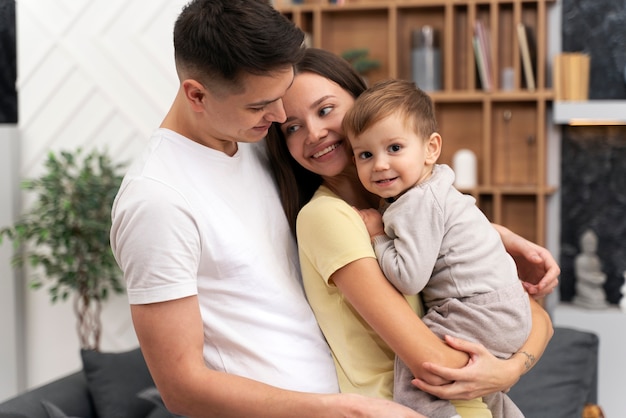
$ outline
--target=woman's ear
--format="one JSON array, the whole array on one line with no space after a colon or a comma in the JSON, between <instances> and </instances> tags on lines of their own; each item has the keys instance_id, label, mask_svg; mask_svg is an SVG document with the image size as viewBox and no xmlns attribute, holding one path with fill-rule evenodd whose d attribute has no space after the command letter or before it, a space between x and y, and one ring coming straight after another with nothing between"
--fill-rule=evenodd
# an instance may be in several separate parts
<instances>
[{"instance_id":1,"label":"woman's ear","mask_svg":"<svg viewBox=\"0 0 626 418\"><path fill-rule=\"evenodd\" d=\"M183 81L182 85L185 96L191 106L193 111L200 112L204 110L204 106L203 105L207 92L203 85L197 81L192 79L188 79Z\"/></svg>"},{"instance_id":2,"label":"woman's ear","mask_svg":"<svg viewBox=\"0 0 626 418\"><path fill-rule=\"evenodd\" d=\"M426 163L431 164L435 164L439 157L441 153L442 145L442 139L439 133L435 132L430 135L427 141L426 148Z\"/></svg>"}]
</instances>

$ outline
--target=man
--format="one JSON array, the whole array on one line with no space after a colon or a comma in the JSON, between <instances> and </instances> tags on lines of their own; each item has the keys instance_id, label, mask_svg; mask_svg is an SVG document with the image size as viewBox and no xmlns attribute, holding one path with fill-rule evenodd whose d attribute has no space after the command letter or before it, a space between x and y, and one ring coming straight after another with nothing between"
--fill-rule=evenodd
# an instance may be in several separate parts
<instances>
[{"instance_id":1,"label":"man","mask_svg":"<svg viewBox=\"0 0 626 418\"><path fill-rule=\"evenodd\" d=\"M266 135L270 124L285 121L281 98L294 79L293 65L302 53L303 34L268 4L258 0L194 0L183 9L174 27L175 59L180 85L176 98L161 125L151 137L147 150L128 171L112 209L111 245L125 276L134 325L146 362L168 408L174 413L191 417L392 417L420 417L416 413L387 401L338 393L338 386L332 358L301 289L296 249L259 141Z\"/></svg>"}]
</instances>

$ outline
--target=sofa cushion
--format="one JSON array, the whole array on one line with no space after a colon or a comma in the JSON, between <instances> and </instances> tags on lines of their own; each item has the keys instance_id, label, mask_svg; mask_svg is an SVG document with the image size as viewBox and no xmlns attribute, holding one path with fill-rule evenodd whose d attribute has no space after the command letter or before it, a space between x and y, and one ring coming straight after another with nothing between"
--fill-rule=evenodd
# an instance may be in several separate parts
<instances>
[{"instance_id":1,"label":"sofa cushion","mask_svg":"<svg viewBox=\"0 0 626 418\"><path fill-rule=\"evenodd\" d=\"M597 395L598 345L599 341L597 335L589 332L566 328L556 327L554 335L538 363L526 374L519 381L508 394L511 398L528 418L562 418L581 417L585 403L597 403Z\"/></svg>"},{"instance_id":2,"label":"sofa cushion","mask_svg":"<svg viewBox=\"0 0 626 418\"><path fill-rule=\"evenodd\" d=\"M21 415L25 418L48 418L48 414L41 401L44 400L53 404L58 407L69 416L75 416L83 418L91 418L95 417L95 409L91 398L89 392L85 375L82 370L63 377L44 385L27 391L11 399L5 401L0 404L0 418L10 418L12 413Z\"/></svg>"},{"instance_id":3,"label":"sofa cushion","mask_svg":"<svg viewBox=\"0 0 626 418\"><path fill-rule=\"evenodd\" d=\"M154 383L150 375L141 352L139 348L130 351L119 353L104 353L91 350L81 350L81 354L84 371L97 414L99 418L135 418L147 416L154 408L154 404L137 396L140 391L149 387L153 387Z\"/></svg>"},{"instance_id":4,"label":"sofa cushion","mask_svg":"<svg viewBox=\"0 0 626 418\"><path fill-rule=\"evenodd\" d=\"M139 392L138 396L149 401L153 403L156 407L152 412L147 418L175 418L180 416L171 413L167 409L157 388L155 387L151 387Z\"/></svg>"},{"instance_id":5,"label":"sofa cushion","mask_svg":"<svg viewBox=\"0 0 626 418\"><path fill-rule=\"evenodd\" d=\"M42 400L41 402L48 415L48 418L73 418L71 417L70 417L57 406L54 404L45 400ZM78 417L73 417L76 418L80 418Z\"/></svg>"}]
</instances>

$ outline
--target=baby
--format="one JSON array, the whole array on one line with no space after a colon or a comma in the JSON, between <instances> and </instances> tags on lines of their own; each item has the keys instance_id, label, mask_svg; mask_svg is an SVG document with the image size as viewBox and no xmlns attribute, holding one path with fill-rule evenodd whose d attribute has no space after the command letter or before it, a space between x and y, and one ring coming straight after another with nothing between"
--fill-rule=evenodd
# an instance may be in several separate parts
<instances>
[{"instance_id":1,"label":"baby","mask_svg":"<svg viewBox=\"0 0 626 418\"><path fill-rule=\"evenodd\" d=\"M448 166L436 164L441 151L442 139L437 129L433 105L429 96L409 81L389 80L375 85L362 94L344 118L343 127L352 147L359 178L366 189L384 199L382 214L373 209L360 211L369 233L381 267L388 279L400 292L410 295L421 293L427 312L422 321L440 338L449 335L481 343L498 357L507 358L516 353L528 337L531 327L530 300L519 279L513 259L507 254L497 231L475 204L475 198L461 193L453 187L454 173ZM431 418L447 418L458 416L451 403L420 391L411 384L413 374L400 359L396 358L394 393L395 400ZM484 397L494 417L523 417L522 413L503 392ZM533 361L532 355L519 351Z\"/></svg>"}]
</instances>

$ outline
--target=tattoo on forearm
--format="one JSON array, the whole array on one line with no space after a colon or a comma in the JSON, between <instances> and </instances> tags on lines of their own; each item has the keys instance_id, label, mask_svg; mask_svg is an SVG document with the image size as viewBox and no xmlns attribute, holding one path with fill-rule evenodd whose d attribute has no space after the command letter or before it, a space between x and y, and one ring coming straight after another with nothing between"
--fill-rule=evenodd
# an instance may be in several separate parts
<instances>
[{"instance_id":1,"label":"tattoo on forearm","mask_svg":"<svg viewBox=\"0 0 626 418\"><path fill-rule=\"evenodd\" d=\"M525 370L528 371L532 367L536 360L536 357L532 354L529 353L525 351L519 351L514 354L522 354L526 356L526 359L524 364L525 366Z\"/></svg>"}]
</instances>

